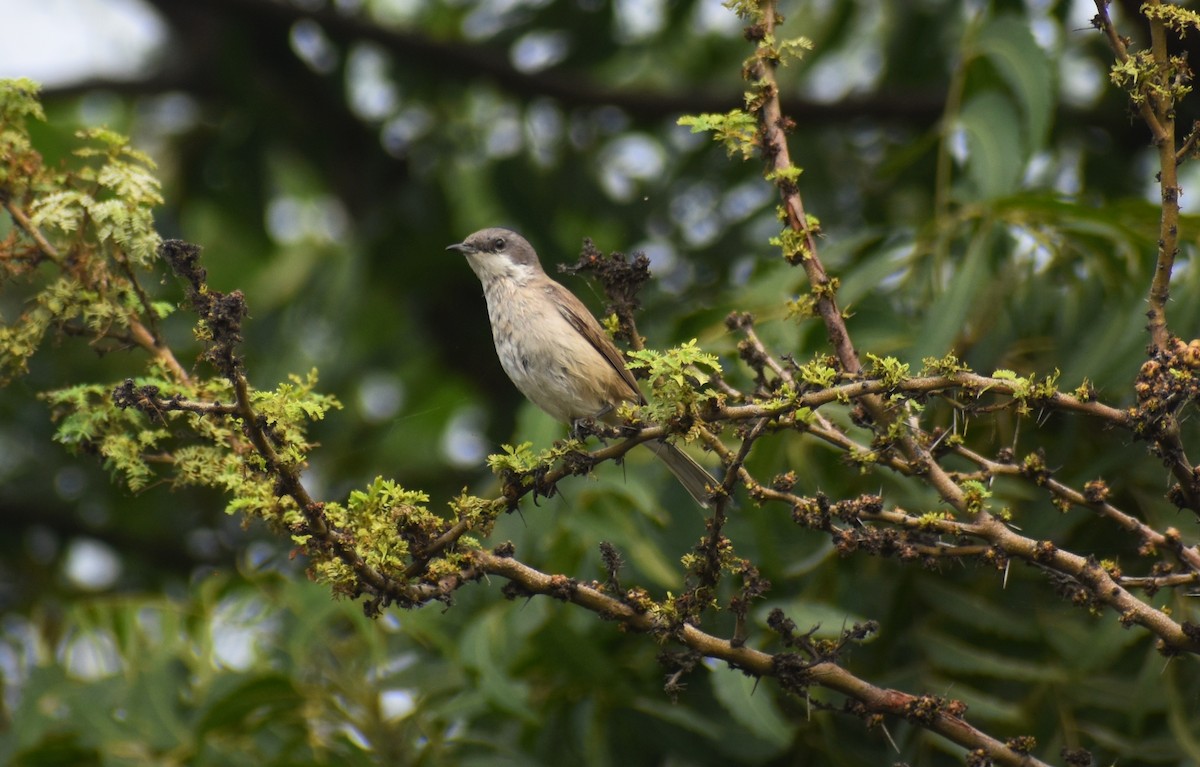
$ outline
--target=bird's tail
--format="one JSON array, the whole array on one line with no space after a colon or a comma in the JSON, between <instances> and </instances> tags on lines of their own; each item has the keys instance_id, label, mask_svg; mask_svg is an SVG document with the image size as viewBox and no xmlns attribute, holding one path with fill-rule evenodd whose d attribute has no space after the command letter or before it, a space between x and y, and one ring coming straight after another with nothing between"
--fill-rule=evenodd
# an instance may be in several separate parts
<instances>
[{"instance_id":1,"label":"bird's tail","mask_svg":"<svg viewBox=\"0 0 1200 767\"><path fill-rule=\"evenodd\" d=\"M693 499L703 508L709 508L711 504L711 493L708 488L717 488L720 483L691 457L672 444L657 440L651 440L643 444L654 453L663 462Z\"/></svg>"}]
</instances>

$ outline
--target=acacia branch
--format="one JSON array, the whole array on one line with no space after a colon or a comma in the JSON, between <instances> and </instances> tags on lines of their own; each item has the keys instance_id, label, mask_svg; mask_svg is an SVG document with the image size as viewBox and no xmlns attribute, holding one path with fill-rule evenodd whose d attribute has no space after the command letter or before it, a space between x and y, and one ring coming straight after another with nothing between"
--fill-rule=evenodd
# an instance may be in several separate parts
<instances>
[{"instance_id":1,"label":"acacia branch","mask_svg":"<svg viewBox=\"0 0 1200 767\"><path fill-rule=\"evenodd\" d=\"M362 588L378 597L407 604L419 603L424 593L369 566L355 548L355 540L344 531L332 529L325 516L324 505L311 497L300 476L301 466L282 457L276 449L269 425L254 407L248 382L237 350L242 341L241 324L247 312L243 295L238 291L226 294L211 290L205 283L206 273L198 264L199 247L176 240L167 240L160 246L160 255L183 281L192 306L211 338L205 355L233 387L235 399L234 415L241 420L243 431L263 463L263 470L274 479L278 495L292 500L304 517L309 549L323 549L342 561L353 571Z\"/></svg>"},{"instance_id":2,"label":"acacia branch","mask_svg":"<svg viewBox=\"0 0 1200 767\"><path fill-rule=\"evenodd\" d=\"M1108 605L1121 616L1122 622L1140 624L1162 638L1164 650L1200 652L1200 638L1189 624L1180 624L1130 595L1116 579L1088 558L1062 550L1047 541L1038 541L1015 533L986 512L978 511L973 521L913 514L898 508L858 514L861 520L884 522L917 533L981 539L991 545L984 547L929 545L916 538L910 543L913 553L920 556L988 556L995 551L1053 570L1081 584L1089 600ZM798 495L761 485L740 463L745 450L733 453L712 436L707 441L748 489L752 498L762 501L778 501L798 509L808 501ZM539 484L544 490L571 473L579 473L579 467L617 458L642 441L661 437L661 426L645 430L632 439L587 454L584 464L561 466L539 475ZM1194 561L1196 553L1169 536L1160 534L1110 506L1098 504L1099 510L1141 534L1143 538L1175 552L1184 561ZM430 555L448 547L469 528L462 520L435 542L425 554ZM1097 507L1076 491L1050 479L1052 491L1079 504ZM760 418L752 436L758 436L771 413L755 412L753 405L736 408L736 416ZM511 482L505 494L510 503L535 488L528 484L514 489ZM1066 396L1064 403L1092 412L1097 405ZM978 457L987 469L1005 473L1004 465ZM992 380L970 374L968 381L971 385L992 384ZM828 527L834 535L853 536L853 531ZM407 576L417 575L423 565L414 564ZM1002 378L993 383L1005 387L1012 386L1012 382ZM939 388L949 382L949 377L936 379ZM1099 411L1110 417L1121 411ZM936 380L931 378L925 383L932 387Z\"/></svg>"},{"instance_id":3,"label":"acacia branch","mask_svg":"<svg viewBox=\"0 0 1200 767\"><path fill-rule=\"evenodd\" d=\"M1113 608L1125 622L1142 624L1163 639L1165 648L1197 651L1189 626L1172 622L1122 589L1120 580L1101 571L1088 558L1060 550L1048 541L1039 541L1012 533L1004 523L979 508L962 515L969 521L907 512L899 508L858 515L863 520L880 522L920 534L973 538L990 544L984 547L931 545L916 537L906 543L915 556L990 556L995 552L1043 566L1084 584L1089 598ZM788 403L718 407L704 415L713 424L752 420L756 423L739 451L731 451L707 430L701 437L727 466L726 483L737 478L757 501L776 501L798 509L808 502L803 497L762 484L742 466L750 442L768 430L799 429L815 435L853 454L855 450L865 454L869 449L845 436L814 410L821 405L896 391L911 395L965 391L977 397L985 393L1029 396L1023 385L1008 378L996 379L965 372L942 376L929 376L896 382L861 380L803 394ZM636 444L666 435L662 427L651 427L620 443L609 445L533 475L534 482L513 477L506 485L504 499L511 505L528 492L552 493L557 482L569 475L588 472L595 464L621 457ZM1160 533L1103 500L1092 498L1048 477L1037 478L1052 494L1069 502L1091 508L1138 535L1145 544L1169 551L1192 570L1200 563L1200 554L1192 547L1183 546L1178 534ZM1110 423L1129 424L1129 413L1098 402L1056 393L1036 398L1037 405L1092 415ZM452 545L471 528L468 520L460 520L432 543L405 573L410 577L421 574L428 559ZM960 447L953 451L979 465L989 474L1022 474L1022 467L991 460ZM917 466L885 452L877 455L877 461L905 475L920 474ZM851 541L856 534L848 528L825 527L828 532ZM791 417L801 408L814 408L811 424ZM946 474L946 480L958 488L958 479Z\"/></svg>"},{"instance_id":4,"label":"acacia branch","mask_svg":"<svg viewBox=\"0 0 1200 767\"><path fill-rule=\"evenodd\" d=\"M775 39L778 18L775 0L762 0L757 18L760 22L747 28L747 38L759 41L755 56L746 68L746 75L757 90L756 100L762 100L757 112L761 147L769 169L769 176L775 178L781 195L786 223L790 230L801 238L802 244L795 260L804 268L809 281L816 311L823 321L829 342L843 370L853 377L863 371L835 297L837 285L828 275L819 257L816 239L818 230L805 211L794 174L795 168L790 159L785 132L792 124L782 113L776 76L772 48L763 42ZM930 453L908 434L900 433L898 439L900 447L910 462L917 466L926 482L949 504L960 511L965 510L964 495ZM888 432L897 417L877 396L867 396L862 399L879 435Z\"/></svg>"},{"instance_id":5,"label":"acacia branch","mask_svg":"<svg viewBox=\"0 0 1200 767\"><path fill-rule=\"evenodd\" d=\"M1169 298L1169 285L1174 263L1178 253L1178 230L1180 213L1178 173L1175 140L1175 103L1170 94L1174 83L1168 81L1172 66L1166 45L1166 32L1164 22L1151 18L1150 25L1154 60L1162 77L1162 89L1164 94L1158 102L1155 111L1162 128L1162 136L1156 134L1155 141L1159 155L1162 208L1157 259L1149 295L1149 329L1153 343L1160 348L1165 348L1170 338L1166 315L1166 305ZM1159 5L1159 0L1150 0L1150 5Z\"/></svg>"},{"instance_id":6,"label":"acacia branch","mask_svg":"<svg viewBox=\"0 0 1200 767\"><path fill-rule=\"evenodd\" d=\"M1200 584L1200 572L1190 572L1159 576L1121 576L1118 580L1125 588L1139 588L1151 593L1159 589L1169 587L1176 587Z\"/></svg>"},{"instance_id":7,"label":"acacia branch","mask_svg":"<svg viewBox=\"0 0 1200 767\"><path fill-rule=\"evenodd\" d=\"M943 514L915 514L898 507L884 510L877 498L866 498L854 503L846 502L839 513L849 519L849 527L840 528L830 525L828 517L833 511L814 513L829 504L773 488L759 486L750 491L752 496L792 504L793 517L798 523L821 528L831 533L840 550L849 553L861 548L880 554L897 554L903 557L905 547L923 545L921 538L899 541L879 540L871 530L858 527L864 521L884 522L920 536L937 535L955 539L970 538L985 541L991 545L984 553L1022 560L1069 578L1080 586L1071 599L1082 606L1105 605L1115 611L1123 625L1141 625L1160 638L1159 650L1166 654L1185 652L1200 654L1200 625L1175 621L1167 614L1137 599L1093 559L1060 548L1049 540L1038 540L1021 535L993 515L978 510L968 522Z\"/></svg>"},{"instance_id":8,"label":"acacia branch","mask_svg":"<svg viewBox=\"0 0 1200 767\"><path fill-rule=\"evenodd\" d=\"M748 78L758 83L764 98L758 113L762 151L770 172L780 179L778 185L788 227L803 238L803 250L798 261L807 275L814 297L816 311L824 322L829 342L843 369L850 374L860 373L862 368L835 297L836 288L820 260L816 239L818 232L805 211L800 193L794 182L787 181L789 172L793 169L785 132L792 123L783 115L773 62L768 61L760 48L748 70ZM755 37L761 39L774 37L777 18L774 0L762 2L762 28L749 27Z\"/></svg>"},{"instance_id":9,"label":"acacia branch","mask_svg":"<svg viewBox=\"0 0 1200 767\"><path fill-rule=\"evenodd\" d=\"M1186 75L1174 73L1175 65L1167 49L1166 26L1161 18L1147 14L1151 38L1151 54L1154 66L1148 85L1138 90L1133 99L1135 107L1150 131L1159 156L1159 179L1162 207L1157 257L1149 294L1148 327L1152 342L1158 349L1166 349L1170 338L1166 316L1170 278L1178 251L1179 199L1181 191L1178 184L1178 161L1175 131L1175 79ZM1094 23L1105 35L1118 61L1124 65L1132 66L1136 63L1129 54L1125 42L1116 29L1108 12L1106 0L1095 0L1097 11ZM1146 5L1159 6L1161 0L1150 0Z\"/></svg>"},{"instance_id":10,"label":"acacia branch","mask_svg":"<svg viewBox=\"0 0 1200 767\"><path fill-rule=\"evenodd\" d=\"M62 259L56 247L48 241L38 227L34 225L29 216L5 193L0 196L0 200L16 224L35 244L40 253L55 264L61 267Z\"/></svg>"},{"instance_id":11,"label":"acacia branch","mask_svg":"<svg viewBox=\"0 0 1200 767\"><path fill-rule=\"evenodd\" d=\"M960 372L941 376L921 376L894 381L866 378L821 388L798 395L793 402L735 405L718 407L710 411L713 419L742 420L781 414L799 408L815 409L825 405L885 394L899 393L916 396L958 391L977 398L989 393L1022 398L1030 405L1093 416L1115 426L1130 428L1133 424L1129 412L1097 401L1054 391L1044 396L1031 396L1024 384L1008 378L994 378L969 372Z\"/></svg>"},{"instance_id":12,"label":"acacia branch","mask_svg":"<svg viewBox=\"0 0 1200 767\"><path fill-rule=\"evenodd\" d=\"M1093 20L1093 24L1103 32L1118 61L1122 63L1128 63L1130 59L1126 42L1118 33L1108 11L1109 0L1095 0L1097 15ZM1151 131L1156 144L1168 142L1168 135L1165 129L1159 122L1158 115L1148 100L1142 100L1135 104L1141 117Z\"/></svg>"},{"instance_id":13,"label":"acacia branch","mask_svg":"<svg viewBox=\"0 0 1200 767\"><path fill-rule=\"evenodd\" d=\"M1143 10L1150 27L1153 70L1149 73L1138 71L1137 78L1140 82L1131 89L1131 99L1150 131L1159 156L1159 180L1162 211L1155 267L1148 295L1147 328L1151 336L1152 356L1170 353L1173 340L1168 326L1166 314L1171 277L1178 252L1180 214L1178 168L1184 150L1195 143L1195 131L1186 139L1184 149L1176 149L1175 118L1175 98L1183 82L1190 78L1185 59L1173 60L1167 48L1167 27L1162 17ZM1183 504L1200 515L1200 479L1184 452L1175 413L1165 413L1153 436L1157 449L1178 481ZM1095 0L1098 13L1093 22L1105 35L1118 61L1129 68L1137 63L1129 54L1125 40L1119 35L1110 17L1105 0ZM1150 0L1142 9L1161 6L1160 0Z\"/></svg>"},{"instance_id":14,"label":"acacia branch","mask_svg":"<svg viewBox=\"0 0 1200 767\"><path fill-rule=\"evenodd\" d=\"M1083 493L1047 475L1030 476L1030 471L1016 464L993 461L963 446L954 447L956 453L982 467L988 476L1019 476L1043 487L1055 497L1073 505L1088 508L1109 519L1125 530L1138 536L1144 545L1154 550L1168 551L1190 570L1200 574L1200 549L1196 546L1184 546L1178 531L1170 528L1166 533L1161 533L1135 517L1117 508L1107 500L1108 490L1104 483L1090 484Z\"/></svg>"},{"instance_id":15,"label":"acacia branch","mask_svg":"<svg viewBox=\"0 0 1200 767\"><path fill-rule=\"evenodd\" d=\"M154 332L143 323L133 311L128 311L124 319L130 331L128 337L110 333L104 334L121 341L131 340L161 362L167 370L181 382L186 382L189 378L187 372L180 364L167 344ZM0 200L18 228L30 238L43 256L61 268L64 266L61 254L32 221L26 212L5 194L0 194ZM126 277L142 301L144 310L149 314L149 306L144 294L131 271L126 271Z\"/></svg>"},{"instance_id":16,"label":"acacia branch","mask_svg":"<svg viewBox=\"0 0 1200 767\"><path fill-rule=\"evenodd\" d=\"M830 661L807 662L792 653L768 653L723 639L686 623L672 626L655 613L640 610L594 587L564 576L541 572L510 557L480 550L471 556L479 571L508 579L527 594L545 595L580 606L608 620L615 621L630 629L672 639L703 656L725 661L733 669L759 677L776 677L784 689L800 694L809 686L816 685L844 695L860 704L855 713L896 716L941 735L966 749L979 752L1000 764L1018 767L1043 767L1045 763L1017 751L974 727L961 716L965 708L959 703L927 696L919 696L873 685Z\"/></svg>"}]
</instances>

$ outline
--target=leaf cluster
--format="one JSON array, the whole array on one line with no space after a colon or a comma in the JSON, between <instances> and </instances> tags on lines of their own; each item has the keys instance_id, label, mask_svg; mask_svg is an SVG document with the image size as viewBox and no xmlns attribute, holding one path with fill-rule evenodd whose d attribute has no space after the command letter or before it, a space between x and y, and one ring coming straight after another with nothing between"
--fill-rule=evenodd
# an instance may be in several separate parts
<instances>
[{"instance_id":1,"label":"leaf cluster","mask_svg":"<svg viewBox=\"0 0 1200 767\"><path fill-rule=\"evenodd\" d=\"M703 351L694 339L685 344L662 351L646 349L627 352L628 366L633 371L641 371L651 383L651 400L642 408L640 417L644 422L664 425L670 429L680 428L688 440L695 438L701 409L707 402L720 399L720 394L707 386L714 374L720 375L722 368L716 355Z\"/></svg>"}]
</instances>

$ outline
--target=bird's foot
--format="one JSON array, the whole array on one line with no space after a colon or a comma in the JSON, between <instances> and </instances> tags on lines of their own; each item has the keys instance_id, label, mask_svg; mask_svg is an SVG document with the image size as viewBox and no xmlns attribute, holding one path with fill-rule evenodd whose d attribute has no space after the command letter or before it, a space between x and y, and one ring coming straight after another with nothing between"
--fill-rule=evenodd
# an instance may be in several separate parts
<instances>
[{"instance_id":1,"label":"bird's foot","mask_svg":"<svg viewBox=\"0 0 1200 767\"><path fill-rule=\"evenodd\" d=\"M608 438L618 437L622 435L621 429L606 424L593 417L578 418L573 422L569 431L569 436L573 439L584 441L591 436L597 436L603 445Z\"/></svg>"},{"instance_id":2,"label":"bird's foot","mask_svg":"<svg viewBox=\"0 0 1200 767\"><path fill-rule=\"evenodd\" d=\"M588 436L596 433L596 428L597 424L594 419L585 417L574 420L571 424L568 434L570 438L581 442L586 440Z\"/></svg>"}]
</instances>

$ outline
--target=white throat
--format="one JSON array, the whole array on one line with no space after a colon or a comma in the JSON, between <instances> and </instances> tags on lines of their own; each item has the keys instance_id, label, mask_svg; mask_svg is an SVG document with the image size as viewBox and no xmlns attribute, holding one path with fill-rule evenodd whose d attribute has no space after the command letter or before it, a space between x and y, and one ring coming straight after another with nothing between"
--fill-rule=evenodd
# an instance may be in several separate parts
<instances>
[{"instance_id":1,"label":"white throat","mask_svg":"<svg viewBox=\"0 0 1200 767\"><path fill-rule=\"evenodd\" d=\"M518 264L505 257L487 256L476 253L469 253L466 258L470 266L486 288L491 283L497 281L510 282L516 285L524 285L536 276L538 270L527 264Z\"/></svg>"}]
</instances>

